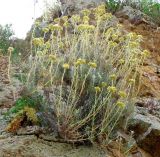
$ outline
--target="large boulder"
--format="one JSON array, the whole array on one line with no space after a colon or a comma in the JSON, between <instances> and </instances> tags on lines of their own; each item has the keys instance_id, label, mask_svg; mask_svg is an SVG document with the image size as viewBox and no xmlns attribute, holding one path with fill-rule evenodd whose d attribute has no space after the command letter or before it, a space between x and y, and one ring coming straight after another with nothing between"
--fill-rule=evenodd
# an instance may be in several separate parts
<instances>
[{"instance_id":1,"label":"large boulder","mask_svg":"<svg viewBox=\"0 0 160 157\"><path fill-rule=\"evenodd\" d=\"M151 114L148 108L142 107L138 107L137 105L135 115L129 122L128 126L129 130L135 131L134 132L134 138L135 138L138 145L146 151L148 152L155 157L159 157L160 153L160 119L155 115ZM160 103L159 104L160 106ZM160 115L160 112L159 113Z\"/></svg>"}]
</instances>

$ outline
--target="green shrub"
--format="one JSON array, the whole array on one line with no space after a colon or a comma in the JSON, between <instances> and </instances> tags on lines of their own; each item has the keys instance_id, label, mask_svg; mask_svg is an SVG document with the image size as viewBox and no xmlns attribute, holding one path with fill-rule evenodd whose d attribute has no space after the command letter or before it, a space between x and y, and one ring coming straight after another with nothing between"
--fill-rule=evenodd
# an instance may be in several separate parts
<instances>
[{"instance_id":1,"label":"green shrub","mask_svg":"<svg viewBox=\"0 0 160 157\"><path fill-rule=\"evenodd\" d=\"M1 53L6 54L8 51L8 47L10 46L11 42L11 38L13 35L14 34L12 30L11 25L8 25L8 24L4 26L0 25L0 47Z\"/></svg>"}]
</instances>

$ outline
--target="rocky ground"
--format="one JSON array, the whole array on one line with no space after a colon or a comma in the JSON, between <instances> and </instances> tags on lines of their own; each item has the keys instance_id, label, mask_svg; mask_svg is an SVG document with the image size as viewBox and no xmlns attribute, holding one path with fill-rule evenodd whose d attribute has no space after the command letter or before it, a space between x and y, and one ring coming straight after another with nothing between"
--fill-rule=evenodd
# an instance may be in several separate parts
<instances>
[{"instance_id":1,"label":"rocky ground","mask_svg":"<svg viewBox=\"0 0 160 157\"><path fill-rule=\"evenodd\" d=\"M142 35L144 38L142 45L142 47L151 51L151 55L142 68L142 76L141 80L142 83L139 95L137 99L136 107L134 117L129 121L128 130L134 131L134 137L139 147L136 147L132 152L131 157L160 157L160 90L160 29L154 24L144 17L141 12L135 10L129 7L126 7L121 11L116 14L117 18L124 26L127 31L132 31ZM119 153L117 146L112 146L105 148L105 151L95 146L94 147L84 146L75 146L58 141L53 136L41 134L36 135L37 128L23 128L15 135L6 133L5 129L7 122L3 119L3 115L9 107L13 105L14 102L17 98L22 88L21 84L16 79L12 80L12 84L8 82L7 67L8 63L7 58L1 56L0 59L0 157L107 157L123 157L123 155ZM138 148L141 147L142 149Z\"/></svg>"},{"instance_id":2,"label":"rocky ground","mask_svg":"<svg viewBox=\"0 0 160 157\"><path fill-rule=\"evenodd\" d=\"M137 141L138 145L142 147L145 150L151 153L153 156L158 157L160 156L160 100L160 32L159 27L155 24L153 23L140 12L129 7L123 7L125 8L117 13L116 14L116 15L127 31L131 31L136 33L142 35L144 39L142 43L142 48L150 50L151 54L150 58L146 61L144 65L141 69L142 73L141 84L140 92L139 93L139 97L137 100L137 104L135 113L135 117L133 119L133 123L129 127L135 131L135 138Z\"/></svg>"}]
</instances>

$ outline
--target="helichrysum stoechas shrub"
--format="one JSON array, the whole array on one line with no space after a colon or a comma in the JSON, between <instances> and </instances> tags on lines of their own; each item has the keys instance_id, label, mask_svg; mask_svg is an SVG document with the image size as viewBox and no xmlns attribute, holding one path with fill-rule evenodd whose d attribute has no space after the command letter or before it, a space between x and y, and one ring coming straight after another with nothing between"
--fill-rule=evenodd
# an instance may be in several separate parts
<instances>
[{"instance_id":1,"label":"helichrysum stoechas shrub","mask_svg":"<svg viewBox=\"0 0 160 157\"><path fill-rule=\"evenodd\" d=\"M45 89L46 87L52 89L54 98L53 103L55 113L57 117L57 123L60 135L68 141L79 141L88 140L93 141L100 137L105 141L112 139L116 129L119 125L120 122L124 122L130 115L133 110L133 99L136 95L137 91L138 78L140 74L138 72L139 67L143 64L143 60L149 55L149 51L142 51L140 48L140 41L142 40L142 36L132 33L124 33L123 26L118 24L113 27L107 27L113 19L113 16L105 11L105 6L103 5L91 10L83 10L80 15L74 15L69 18L65 16L54 20L54 23L49 24L47 28L43 28L44 35L49 32L51 37L46 41L42 38L33 37L33 52L29 59L27 79L26 85L35 91L41 88Z\"/></svg>"}]
</instances>

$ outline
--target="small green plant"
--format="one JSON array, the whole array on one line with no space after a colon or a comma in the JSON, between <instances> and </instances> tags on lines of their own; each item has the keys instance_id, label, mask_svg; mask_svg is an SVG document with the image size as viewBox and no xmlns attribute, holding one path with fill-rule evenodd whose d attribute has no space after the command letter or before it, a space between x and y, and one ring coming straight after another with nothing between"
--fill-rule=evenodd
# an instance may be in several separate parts
<instances>
[{"instance_id":1,"label":"small green plant","mask_svg":"<svg viewBox=\"0 0 160 157\"><path fill-rule=\"evenodd\" d=\"M121 1L119 0L108 0L106 1L107 5L107 10L112 12L113 13L114 13L120 9L121 7Z\"/></svg>"},{"instance_id":2,"label":"small green plant","mask_svg":"<svg viewBox=\"0 0 160 157\"><path fill-rule=\"evenodd\" d=\"M43 97L39 95L36 95L34 92L34 94L30 96L30 95L23 96L16 101L14 106L11 108L10 109L7 113L7 115L16 114L22 110L26 107L35 108L36 110L39 106L40 108L40 104L43 103Z\"/></svg>"},{"instance_id":3,"label":"small green plant","mask_svg":"<svg viewBox=\"0 0 160 157\"><path fill-rule=\"evenodd\" d=\"M22 125L22 123L25 119L26 117L26 121L31 122L34 124L38 124L39 120L37 114L38 111L42 111L41 105L43 102L43 97L39 95L35 94L32 94L32 96L28 95L24 96L20 98L16 101L14 106L5 114L5 118L9 120L7 121L11 121L10 122L6 128L6 131L12 132L16 132Z\"/></svg>"}]
</instances>

